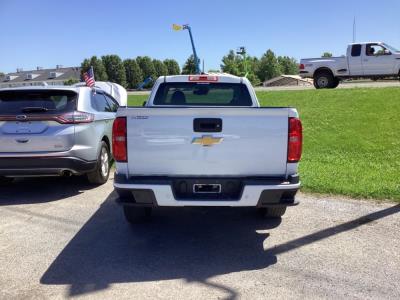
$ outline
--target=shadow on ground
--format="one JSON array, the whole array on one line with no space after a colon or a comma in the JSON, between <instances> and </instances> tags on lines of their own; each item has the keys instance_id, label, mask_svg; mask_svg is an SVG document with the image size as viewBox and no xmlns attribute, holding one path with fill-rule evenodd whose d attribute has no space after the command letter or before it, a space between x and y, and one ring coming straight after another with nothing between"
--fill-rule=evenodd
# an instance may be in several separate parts
<instances>
[{"instance_id":1,"label":"shadow on ground","mask_svg":"<svg viewBox=\"0 0 400 300\"><path fill-rule=\"evenodd\" d=\"M238 295L232 287L215 284L208 280L213 276L243 271L264 269L277 262L278 255L356 228L374 221L400 212L400 205L396 205L335 226L324 229L264 250L263 244L269 233L256 232L273 229L278 226L282 220L264 220L255 216L254 209L212 208L158 209L152 222L131 227L123 219L122 209L114 203L113 194L111 194L97 211L88 221L62 251L42 276L40 283L50 285L69 285L69 296L80 295L108 288L110 284L117 283L140 282L176 279L183 279L189 282L196 282L226 293L229 299L235 299Z\"/></svg>"},{"instance_id":2,"label":"shadow on ground","mask_svg":"<svg viewBox=\"0 0 400 300\"><path fill-rule=\"evenodd\" d=\"M121 207L115 205L112 194L62 251L41 278L41 283L50 285L59 284L70 285L70 296L83 294L106 288L112 283L141 282L174 279L184 279L190 282L198 282L215 289L225 291L229 298L236 298L236 292L230 288L207 282L208 278L217 275L248 270L262 269L277 262L276 256L265 252L262 245L268 234L260 234L255 230L267 230L278 226L282 220L267 221L257 217L253 209L208 208L160 209L155 212L153 222L132 227L124 221Z\"/></svg>"},{"instance_id":3,"label":"shadow on ground","mask_svg":"<svg viewBox=\"0 0 400 300\"><path fill-rule=\"evenodd\" d=\"M80 194L87 190L95 188L97 186L89 184L85 177L81 176L74 176L70 177L48 177L18 178L12 183L5 186L0 186L0 206L9 205L29 204L50 202L59 200Z\"/></svg>"}]
</instances>

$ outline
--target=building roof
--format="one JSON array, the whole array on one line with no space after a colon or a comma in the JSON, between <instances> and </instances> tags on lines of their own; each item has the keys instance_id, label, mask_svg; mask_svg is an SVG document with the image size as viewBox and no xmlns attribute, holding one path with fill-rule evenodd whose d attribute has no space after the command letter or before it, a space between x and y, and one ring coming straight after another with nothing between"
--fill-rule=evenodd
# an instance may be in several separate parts
<instances>
[{"instance_id":1,"label":"building roof","mask_svg":"<svg viewBox=\"0 0 400 300\"><path fill-rule=\"evenodd\" d=\"M45 82L48 81L64 81L70 79L68 78L73 78L80 79L81 67L58 67L60 68L48 69L41 69L39 68L35 70L22 71L5 74L5 75L0 77L0 83L25 83L41 81Z\"/></svg>"}]
</instances>

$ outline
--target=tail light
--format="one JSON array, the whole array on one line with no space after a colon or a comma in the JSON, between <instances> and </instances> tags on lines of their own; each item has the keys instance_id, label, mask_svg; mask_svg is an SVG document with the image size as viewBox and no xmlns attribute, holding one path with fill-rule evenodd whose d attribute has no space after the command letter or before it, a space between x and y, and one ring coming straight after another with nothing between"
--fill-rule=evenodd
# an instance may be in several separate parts
<instances>
[{"instance_id":1,"label":"tail light","mask_svg":"<svg viewBox=\"0 0 400 300\"><path fill-rule=\"evenodd\" d=\"M114 159L118 162L127 162L127 134L126 117L119 117L114 120L112 134L112 146Z\"/></svg>"},{"instance_id":2,"label":"tail light","mask_svg":"<svg viewBox=\"0 0 400 300\"><path fill-rule=\"evenodd\" d=\"M62 124L72 124L89 123L93 122L94 118L94 115L90 113L75 111L71 112L70 112L54 117L54 119L58 122Z\"/></svg>"},{"instance_id":3,"label":"tail light","mask_svg":"<svg viewBox=\"0 0 400 300\"><path fill-rule=\"evenodd\" d=\"M300 160L302 152L302 125L300 119L296 118L289 118L288 142L288 150L287 161L292 163L297 162Z\"/></svg>"},{"instance_id":4,"label":"tail light","mask_svg":"<svg viewBox=\"0 0 400 300\"><path fill-rule=\"evenodd\" d=\"M304 70L305 69L305 65L304 64L300 64L299 67L300 70Z\"/></svg>"}]
</instances>

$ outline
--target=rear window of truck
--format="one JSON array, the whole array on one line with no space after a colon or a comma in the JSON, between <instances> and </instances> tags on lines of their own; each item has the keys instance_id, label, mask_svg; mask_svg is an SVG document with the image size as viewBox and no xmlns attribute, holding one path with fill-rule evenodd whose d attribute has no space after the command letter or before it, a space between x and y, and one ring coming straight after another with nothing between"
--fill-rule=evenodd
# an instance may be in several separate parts
<instances>
[{"instance_id":1,"label":"rear window of truck","mask_svg":"<svg viewBox=\"0 0 400 300\"><path fill-rule=\"evenodd\" d=\"M172 82L168 83L161 83L157 91L153 103L154 105L191 106L252 106L253 103L250 94L246 85L237 83L191 83L193 82L181 83Z\"/></svg>"},{"instance_id":2,"label":"rear window of truck","mask_svg":"<svg viewBox=\"0 0 400 300\"><path fill-rule=\"evenodd\" d=\"M75 110L77 95L74 91L50 90L13 90L11 91L0 91L0 114L4 115L32 114L42 113L47 114L63 113Z\"/></svg>"}]
</instances>

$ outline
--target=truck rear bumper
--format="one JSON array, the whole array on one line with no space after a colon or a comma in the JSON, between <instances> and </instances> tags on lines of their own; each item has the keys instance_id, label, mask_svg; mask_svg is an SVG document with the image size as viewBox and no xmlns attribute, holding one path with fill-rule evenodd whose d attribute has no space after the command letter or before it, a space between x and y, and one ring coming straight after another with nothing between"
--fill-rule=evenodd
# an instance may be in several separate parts
<instances>
[{"instance_id":1,"label":"truck rear bumper","mask_svg":"<svg viewBox=\"0 0 400 300\"><path fill-rule=\"evenodd\" d=\"M164 206L180 207L189 206L213 206L236 207L259 207L282 206L291 206L299 204L295 200L295 195L300 187L300 183L298 175L291 176L287 179L266 177L222 178L191 178L149 177L135 177L127 179L124 175L116 174L114 178L114 187L118 194L117 202L123 205L140 206L151 206L149 207ZM237 181L240 182L240 189L236 197L232 194L227 196L212 194L194 194L184 197L177 192L176 182L187 181L190 186L193 182L203 183L216 182L228 183Z\"/></svg>"}]
</instances>

